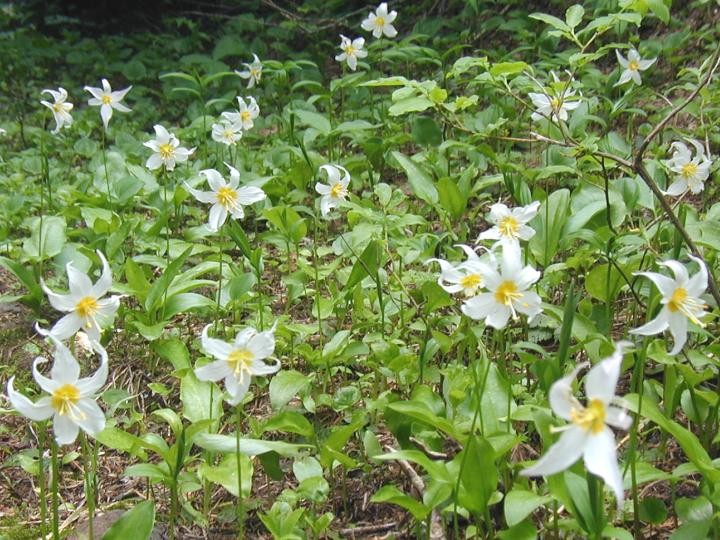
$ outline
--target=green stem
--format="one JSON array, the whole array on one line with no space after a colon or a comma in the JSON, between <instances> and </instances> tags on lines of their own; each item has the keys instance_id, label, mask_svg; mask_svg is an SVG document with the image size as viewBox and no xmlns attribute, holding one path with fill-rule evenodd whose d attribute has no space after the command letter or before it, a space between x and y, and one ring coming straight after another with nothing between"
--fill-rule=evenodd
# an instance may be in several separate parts
<instances>
[{"instance_id":1,"label":"green stem","mask_svg":"<svg viewBox=\"0 0 720 540\"><path fill-rule=\"evenodd\" d=\"M45 474L44 453L46 446L46 434L47 426L46 422L39 422L38 427L38 481L40 493L40 502L41 530L41 537L45 539L47 532L47 480Z\"/></svg>"},{"instance_id":2,"label":"green stem","mask_svg":"<svg viewBox=\"0 0 720 540\"><path fill-rule=\"evenodd\" d=\"M51 442L51 472L52 476L51 480L52 502L52 518L53 540L60 540L59 523L59 479L58 450L58 446L54 439Z\"/></svg>"},{"instance_id":3,"label":"green stem","mask_svg":"<svg viewBox=\"0 0 720 540\"><path fill-rule=\"evenodd\" d=\"M315 212L314 217L313 244L313 260L315 287L315 301L317 309L318 333L320 356L319 362L322 363L323 358L323 347L324 349L320 301L321 299L320 291L319 270L319 266L317 250L317 243L319 223L317 212ZM330 379L330 364L328 361L326 368L326 372L323 384L323 392L325 392Z\"/></svg>"},{"instance_id":4,"label":"green stem","mask_svg":"<svg viewBox=\"0 0 720 540\"><path fill-rule=\"evenodd\" d=\"M80 436L84 471L84 488L88 514L88 536L89 540L94 540L94 524L95 502L95 470L92 466L93 457L92 459L90 444L84 432L80 432Z\"/></svg>"},{"instance_id":5,"label":"green stem","mask_svg":"<svg viewBox=\"0 0 720 540\"><path fill-rule=\"evenodd\" d=\"M642 409L643 393L644 366L646 353L645 348L641 348L634 356L635 360L631 382L631 387L638 395L638 414L635 415L634 421L631 427L628 454L627 458L630 467L631 479L631 493L633 504L633 528L635 537L641 537L641 526L639 518L640 506L637 485L636 462L636 456L638 444L640 413Z\"/></svg>"},{"instance_id":6,"label":"green stem","mask_svg":"<svg viewBox=\"0 0 720 540\"><path fill-rule=\"evenodd\" d=\"M236 414L236 462L237 470L238 492L237 506L238 538L244 538L244 512L242 486L242 457L240 451L240 446L242 423L242 409L241 404L238 404Z\"/></svg>"},{"instance_id":7,"label":"green stem","mask_svg":"<svg viewBox=\"0 0 720 540\"><path fill-rule=\"evenodd\" d=\"M217 334L220 316L221 304L221 299L223 283L223 248L226 238L225 227L221 225L220 236L220 240L218 245L219 265L217 300L215 313L214 330Z\"/></svg>"},{"instance_id":8,"label":"green stem","mask_svg":"<svg viewBox=\"0 0 720 540\"><path fill-rule=\"evenodd\" d=\"M110 210L114 212L114 210L110 185L108 169L107 162L107 149L106 132L103 128L102 135L102 148L103 162L107 192L109 207L110 205Z\"/></svg>"}]
</instances>

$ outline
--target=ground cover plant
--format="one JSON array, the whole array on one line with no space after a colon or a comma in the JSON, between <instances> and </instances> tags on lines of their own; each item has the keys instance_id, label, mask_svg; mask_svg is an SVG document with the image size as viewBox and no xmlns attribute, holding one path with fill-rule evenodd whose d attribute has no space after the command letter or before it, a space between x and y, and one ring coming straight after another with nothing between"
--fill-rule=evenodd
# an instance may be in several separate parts
<instances>
[{"instance_id":1,"label":"ground cover plant","mask_svg":"<svg viewBox=\"0 0 720 540\"><path fill-rule=\"evenodd\" d=\"M717 199L720 137L720 7L711 1L600 0L581 3L475 1L365 4L307 2L286 6L267 1L240 9L230 2L211 13L169 6L120 34L128 20L90 23L77 13L4 5L0 89L0 217L2 305L0 534L5 538L657 538L690 539L720 537L719 347L720 203Z\"/></svg>"}]
</instances>

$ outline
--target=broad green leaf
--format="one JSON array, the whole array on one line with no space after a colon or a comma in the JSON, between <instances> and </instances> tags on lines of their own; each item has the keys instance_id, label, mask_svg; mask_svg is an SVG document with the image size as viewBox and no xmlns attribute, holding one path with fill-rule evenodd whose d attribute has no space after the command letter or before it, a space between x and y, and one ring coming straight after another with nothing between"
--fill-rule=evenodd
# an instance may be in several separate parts
<instances>
[{"instance_id":1,"label":"broad green leaf","mask_svg":"<svg viewBox=\"0 0 720 540\"><path fill-rule=\"evenodd\" d=\"M271 405L274 410L278 410L285 406L293 397L311 382L311 378L307 375L294 370L282 370L274 375L269 385L269 394Z\"/></svg>"},{"instance_id":2,"label":"broad green leaf","mask_svg":"<svg viewBox=\"0 0 720 540\"><path fill-rule=\"evenodd\" d=\"M524 62L502 62L493 64L489 71L493 77L515 75L523 72L529 68L528 64Z\"/></svg>"},{"instance_id":3,"label":"broad green leaf","mask_svg":"<svg viewBox=\"0 0 720 540\"><path fill-rule=\"evenodd\" d=\"M297 117L301 123L316 129L327 136L331 131L331 124L327 117L317 112L299 109L301 110L294 110L293 112Z\"/></svg>"},{"instance_id":4,"label":"broad green leaf","mask_svg":"<svg viewBox=\"0 0 720 540\"><path fill-rule=\"evenodd\" d=\"M377 503L388 503L395 504L405 509L411 513L415 519L421 522L427 517L431 510L421 502L406 494L401 491L396 487L392 485L386 485L382 487L371 497L370 502Z\"/></svg>"},{"instance_id":5,"label":"broad green leaf","mask_svg":"<svg viewBox=\"0 0 720 540\"><path fill-rule=\"evenodd\" d=\"M188 247L179 257L171 261L164 271L162 275L154 282L149 291L145 303L145 307L148 312L152 312L160 306L163 299L163 295L169 287L176 276L180 271L185 261L189 256L192 251L193 247Z\"/></svg>"},{"instance_id":6,"label":"broad green leaf","mask_svg":"<svg viewBox=\"0 0 720 540\"><path fill-rule=\"evenodd\" d=\"M190 354L187 347L184 342L177 338L162 340L154 342L151 346L152 350L162 358L170 362L176 371L191 368L190 358Z\"/></svg>"},{"instance_id":7,"label":"broad green leaf","mask_svg":"<svg viewBox=\"0 0 720 540\"><path fill-rule=\"evenodd\" d=\"M443 177L438 181L437 186L440 204L450 215L453 219L459 219L463 214L467 205L468 199L460 190L455 182L451 179L447 177Z\"/></svg>"},{"instance_id":8,"label":"broad green leaf","mask_svg":"<svg viewBox=\"0 0 720 540\"><path fill-rule=\"evenodd\" d=\"M304 450L313 447L313 445L305 444L293 444L280 441L268 441L255 439L241 438L240 445L240 452L245 455L250 456L254 456L269 452L275 452L281 456L290 457L297 455ZM194 440L194 443L200 447L209 450L226 453L236 453L236 440L234 434L228 435L200 433Z\"/></svg>"},{"instance_id":9,"label":"broad green leaf","mask_svg":"<svg viewBox=\"0 0 720 540\"><path fill-rule=\"evenodd\" d=\"M221 396L217 391L213 391L213 383L205 381L198 380L193 371L188 371L186 375L181 379L180 390L180 395L183 406L183 416L191 422L197 422L207 419L218 419L222 413L222 405Z\"/></svg>"},{"instance_id":10,"label":"broad green leaf","mask_svg":"<svg viewBox=\"0 0 720 540\"><path fill-rule=\"evenodd\" d=\"M551 496L542 496L523 489L513 488L506 496L504 502L504 510L505 518L509 526L513 526L523 520L539 507L553 500Z\"/></svg>"},{"instance_id":11,"label":"broad green leaf","mask_svg":"<svg viewBox=\"0 0 720 540\"><path fill-rule=\"evenodd\" d=\"M105 533L102 537L102 540L126 540L129 538L136 540L145 540L149 539L153 531L155 520L155 506L153 501L143 501L123 514Z\"/></svg>"},{"instance_id":12,"label":"broad green leaf","mask_svg":"<svg viewBox=\"0 0 720 540\"><path fill-rule=\"evenodd\" d=\"M421 112L426 110L435 106L435 104L429 98L422 96L412 96L398 101L394 103L388 109L388 113L392 116L398 116L412 112Z\"/></svg>"},{"instance_id":13,"label":"broad green leaf","mask_svg":"<svg viewBox=\"0 0 720 540\"><path fill-rule=\"evenodd\" d=\"M482 437L475 436L469 438L463 450L467 455L464 460L465 466L462 472L461 480L464 490L460 499L461 504L473 512L480 514L484 513L492 495L497 490L498 476L498 469L495 463L495 455L492 446Z\"/></svg>"},{"instance_id":14,"label":"broad green leaf","mask_svg":"<svg viewBox=\"0 0 720 540\"><path fill-rule=\"evenodd\" d=\"M446 419L438 416L422 401L397 401L387 405L390 409L420 421L425 423L443 432L457 440L461 440L462 436L456 429L453 423Z\"/></svg>"},{"instance_id":15,"label":"broad green leaf","mask_svg":"<svg viewBox=\"0 0 720 540\"><path fill-rule=\"evenodd\" d=\"M67 225L64 218L56 216L44 216L42 219L38 217L29 220L31 236L23 241L23 250L27 257L33 260L41 260L53 257L61 252L66 242L66 229Z\"/></svg>"},{"instance_id":16,"label":"broad green leaf","mask_svg":"<svg viewBox=\"0 0 720 540\"><path fill-rule=\"evenodd\" d=\"M568 26L573 29L581 22L584 15L585 11L582 5L576 4L569 7L566 11L565 16L565 20Z\"/></svg>"},{"instance_id":17,"label":"broad green leaf","mask_svg":"<svg viewBox=\"0 0 720 540\"><path fill-rule=\"evenodd\" d=\"M367 276L375 278L381 263L383 253L381 241L377 240L371 240L365 249L355 262L352 268L350 275L346 284L346 290L351 290Z\"/></svg>"},{"instance_id":18,"label":"broad green leaf","mask_svg":"<svg viewBox=\"0 0 720 540\"><path fill-rule=\"evenodd\" d=\"M417 197L430 204L437 204L439 200L439 194L429 175L424 171L413 161L403 154L397 151L393 151L392 156L404 170L414 193Z\"/></svg>"},{"instance_id":19,"label":"broad green leaf","mask_svg":"<svg viewBox=\"0 0 720 540\"><path fill-rule=\"evenodd\" d=\"M533 19L539 20L553 27L554 28L563 32L570 32L571 28L564 22L558 18L548 14L542 13L534 13L528 16Z\"/></svg>"},{"instance_id":20,"label":"broad green leaf","mask_svg":"<svg viewBox=\"0 0 720 540\"><path fill-rule=\"evenodd\" d=\"M439 146L442 142L442 132L440 128L433 118L425 116L419 116L414 119L412 130L413 139L420 145L427 146Z\"/></svg>"},{"instance_id":21,"label":"broad green leaf","mask_svg":"<svg viewBox=\"0 0 720 540\"><path fill-rule=\"evenodd\" d=\"M533 254L538 260L542 266L548 266L557 252L560 241L563 235L563 229L569 213L570 193L568 189L560 189L555 191L541 204L537 216L532 220L530 225L536 230L536 234L530 239L529 246Z\"/></svg>"}]
</instances>

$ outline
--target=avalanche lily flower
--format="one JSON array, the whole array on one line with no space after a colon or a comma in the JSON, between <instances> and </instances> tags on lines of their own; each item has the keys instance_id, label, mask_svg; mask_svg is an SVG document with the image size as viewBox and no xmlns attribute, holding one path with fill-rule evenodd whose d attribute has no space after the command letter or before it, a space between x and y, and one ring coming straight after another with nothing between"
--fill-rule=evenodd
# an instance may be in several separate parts
<instances>
[{"instance_id":1,"label":"avalanche lily flower","mask_svg":"<svg viewBox=\"0 0 720 540\"><path fill-rule=\"evenodd\" d=\"M188 157L195 151L195 148L188 149L180 146L180 142L175 135L168 132L163 126L158 124L153 127L156 134L156 138L142 144L149 148L154 152L148 159L146 163L146 167L151 170L156 170L163 166L169 171L174 170L176 163L181 163L187 161Z\"/></svg>"},{"instance_id":2,"label":"avalanche lily flower","mask_svg":"<svg viewBox=\"0 0 720 540\"><path fill-rule=\"evenodd\" d=\"M673 337L674 345L669 354L674 356L682 349L687 340L688 326L688 320L701 327L706 326L700 320L706 313L706 304L699 298L707 290L708 282L708 274L705 264L698 258L690 256L698 265L701 270L690 278L684 265L677 261L671 260L660 263L673 271L676 278L672 279L659 273L649 272L639 272L634 274L644 276L651 280L659 289L663 297L661 301L663 306L659 313L653 320L638 328L631 330L630 334L653 335L658 334L669 328L670 332Z\"/></svg>"},{"instance_id":3,"label":"avalanche lily flower","mask_svg":"<svg viewBox=\"0 0 720 540\"><path fill-rule=\"evenodd\" d=\"M364 38L360 37L352 40L343 35L340 35L341 39L340 47L342 51L342 53L335 56L335 59L340 62L346 61L349 68L353 71L355 71L357 67L357 59L366 57L368 53L363 49L364 43Z\"/></svg>"},{"instance_id":4,"label":"avalanche lily flower","mask_svg":"<svg viewBox=\"0 0 720 540\"><path fill-rule=\"evenodd\" d=\"M242 63L247 69L243 71L234 70L236 71L234 72L242 78L248 79L248 83L247 88L250 89L260 82L262 75L263 66L256 54L253 53L253 62L249 64L247 63Z\"/></svg>"},{"instance_id":5,"label":"avalanche lily flower","mask_svg":"<svg viewBox=\"0 0 720 540\"><path fill-rule=\"evenodd\" d=\"M211 325L207 325L203 330L201 342L203 349L218 360L195 369L195 374L200 381L216 381L224 379L226 389L231 398L227 400L231 405L238 405L248 390L252 376L267 375L277 372L280 368L280 360L274 359L274 364L268 364L264 361L273 354L275 346L274 325L269 331L259 332L254 328L250 327L240 330L232 344L208 336L208 330Z\"/></svg>"},{"instance_id":6,"label":"avalanche lily flower","mask_svg":"<svg viewBox=\"0 0 720 540\"><path fill-rule=\"evenodd\" d=\"M624 496L621 473L618 465L614 434L609 426L627 430L633 422L624 409L613 404L621 401L614 393L620 373L624 347L629 346L629 342L619 342L611 357L603 360L590 369L585 379L586 405L582 405L572 394L572 384L578 373L586 364L581 364L567 376L560 379L551 386L549 397L551 407L556 415L571 423L558 430L563 432L559 440L532 466L520 472L524 476L548 476L566 469L573 464L582 456L586 467L591 473L601 477L608 486L614 491L618 507L621 508Z\"/></svg>"},{"instance_id":7,"label":"avalanche lily flower","mask_svg":"<svg viewBox=\"0 0 720 540\"><path fill-rule=\"evenodd\" d=\"M657 58L649 60L643 60L637 50L632 47L628 52L627 60L617 49L615 52L619 63L623 69L623 70L619 79L614 86L619 86L631 80L637 85L641 85L642 81L640 71L644 71L650 67L656 62Z\"/></svg>"},{"instance_id":8,"label":"avalanche lily flower","mask_svg":"<svg viewBox=\"0 0 720 540\"><path fill-rule=\"evenodd\" d=\"M398 33L392 24L395 20L397 16L397 12L395 10L388 12L387 2L382 2L376 9L375 13L370 12L367 18L361 22L361 27L367 31L372 31L374 37L379 38L384 34L387 38L394 38Z\"/></svg>"},{"instance_id":9,"label":"avalanche lily flower","mask_svg":"<svg viewBox=\"0 0 720 540\"><path fill-rule=\"evenodd\" d=\"M504 328L512 315L513 319L518 319L518 312L526 314L530 321L542 311L540 298L538 294L528 290L531 285L538 281L541 273L529 265L522 267L520 247L515 245L507 245L503 247L500 272L490 266L484 276L485 280L484 284L488 292L479 294L465 301L461 308L462 312L469 317L476 320L484 319L486 324L495 328Z\"/></svg>"},{"instance_id":10,"label":"avalanche lily flower","mask_svg":"<svg viewBox=\"0 0 720 540\"><path fill-rule=\"evenodd\" d=\"M709 156L705 154L705 149L699 141L692 139L687 139L695 149L695 157L692 157L692 152L683 142L673 142L670 149L674 150L671 159L662 161L666 167L677 175L675 181L670 185L665 193L672 196L679 196L689 189L694 194L700 193L704 188L704 183L708 178L710 173L710 169L713 163Z\"/></svg>"},{"instance_id":11,"label":"avalanche lily flower","mask_svg":"<svg viewBox=\"0 0 720 540\"><path fill-rule=\"evenodd\" d=\"M485 276L493 271L491 267L483 261L471 247L460 243L457 247L461 248L467 254L467 259L465 262L455 265L445 260L434 258L429 260L425 263L438 262L441 268L441 272L437 282L446 291L451 294L462 293L469 298L475 296L484 285L485 281Z\"/></svg>"},{"instance_id":12,"label":"avalanche lily flower","mask_svg":"<svg viewBox=\"0 0 720 540\"><path fill-rule=\"evenodd\" d=\"M112 286L112 275L109 265L102 252L96 251L98 256L102 262L103 268L102 273L97 282L93 285L89 276L75 268L71 261L65 266L68 277L69 294L63 295L52 292L41 278L41 285L51 304L57 310L68 313L54 324L50 332L51 337L61 340L71 337L80 329L87 333L92 341L99 341L102 328L109 327L119 307L120 296L115 295L108 298L103 298Z\"/></svg>"},{"instance_id":13,"label":"avalanche lily flower","mask_svg":"<svg viewBox=\"0 0 720 540\"><path fill-rule=\"evenodd\" d=\"M253 186L245 186L238 188L240 175L238 170L226 163L226 165L230 170L230 181L226 182L222 175L215 169L201 170L200 174L208 181L211 191L198 191L185 184L188 191L200 202L214 204L210 209L207 227L211 232L217 232L227 219L229 213L233 219L242 219L244 215L243 207L265 199L266 195L261 188Z\"/></svg>"},{"instance_id":14,"label":"avalanche lily flower","mask_svg":"<svg viewBox=\"0 0 720 540\"><path fill-rule=\"evenodd\" d=\"M212 125L212 131L211 135L214 141L230 146L235 146L238 140L240 140L242 136L242 126L239 124L234 124L225 118L221 118L219 122Z\"/></svg>"},{"instance_id":15,"label":"avalanche lily flower","mask_svg":"<svg viewBox=\"0 0 720 540\"><path fill-rule=\"evenodd\" d=\"M510 209L504 204L498 203L491 206L490 210L489 221L495 225L492 228L481 233L478 238L478 241L487 239L496 240L503 244L508 243L518 244L520 240L528 241L535 234L535 230L527 225L536 215L541 202L535 201L529 205L522 207Z\"/></svg>"},{"instance_id":16,"label":"avalanche lily flower","mask_svg":"<svg viewBox=\"0 0 720 540\"><path fill-rule=\"evenodd\" d=\"M100 106L100 112L103 123L106 130L113 113L113 109L123 112L129 112L132 110L121 103L127 93L132 89L132 85L125 89L113 92L109 83L106 79L102 79L102 88L85 86L85 90L91 93L94 96L87 101L90 106Z\"/></svg>"},{"instance_id":17,"label":"avalanche lily flower","mask_svg":"<svg viewBox=\"0 0 720 540\"><path fill-rule=\"evenodd\" d=\"M316 183L315 188L317 192L321 195L320 202L321 215L325 217L329 214L330 210L339 206L341 202L345 200L348 194L348 186L350 182L350 176L347 170L342 166L331 164L321 165L320 169L326 173L328 178L328 184Z\"/></svg>"},{"instance_id":18,"label":"avalanche lily flower","mask_svg":"<svg viewBox=\"0 0 720 540\"><path fill-rule=\"evenodd\" d=\"M43 100L40 101L41 104L47 107L51 110L57 127L51 133L56 134L64 127L68 127L72 125L73 119L70 112L73 108L73 104L66 101L68 96L67 91L60 86L57 91L45 89L40 94L50 94L53 99L53 103Z\"/></svg>"},{"instance_id":19,"label":"avalanche lily flower","mask_svg":"<svg viewBox=\"0 0 720 540\"><path fill-rule=\"evenodd\" d=\"M238 110L231 112L223 112L221 116L233 124L240 125L245 131L252 129L254 123L253 121L259 116L260 110L255 99L252 97L247 97L244 99L238 95L237 99L238 103Z\"/></svg>"},{"instance_id":20,"label":"avalanche lily flower","mask_svg":"<svg viewBox=\"0 0 720 540\"><path fill-rule=\"evenodd\" d=\"M60 445L72 444L76 439L80 429L94 437L104 429L106 421L105 416L95 400L95 395L106 382L108 374L108 356L104 348L97 342L93 342L93 349L101 356L101 365L91 377L79 378L80 366L69 350L51 334L48 334L55 346L54 360L49 379L38 371L38 365L47 361L44 357L37 357L33 364L33 376L38 385L49 394L34 402L14 389L14 376L8 381L7 394L14 409L24 416L35 421L42 421L53 417L53 428L56 442Z\"/></svg>"},{"instance_id":21,"label":"avalanche lily flower","mask_svg":"<svg viewBox=\"0 0 720 540\"><path fill-rule=\"evenodd\" d=\"M564 121L568 121L568 111L572 111L579 107L580 103L579 99L576 99L575 92L568 84L563 83L561 91L551 89L549 93L528 93L536 109L531 116L533 121L539 121L544 118L548 118L553 122ZM557 87L561 83L553 71L554 86Z\"/></svg>"}]
</instances>

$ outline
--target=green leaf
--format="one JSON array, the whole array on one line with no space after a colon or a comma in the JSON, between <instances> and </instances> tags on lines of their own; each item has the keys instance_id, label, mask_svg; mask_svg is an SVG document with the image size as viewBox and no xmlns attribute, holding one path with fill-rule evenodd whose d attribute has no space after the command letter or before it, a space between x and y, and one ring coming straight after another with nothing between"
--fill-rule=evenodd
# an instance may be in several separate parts
<instances>
[{"instance_id":1,"label":"green leaf","mask_svg":"<svg viewBox=\"0 0 720 540\"><path fill-rule=\"evenodd\" d=\"M5 257L0 257L0 265L13 274L23 285L28 291L27 295L21 297L22 300L36 309L41 306L44 296L43 291L31 270L23 266L19 263Z\"/></svg>"},{"instance_id":2,"label":"green leaf","mask_svg":"<svg viewBox=\"0 0 720 540\"><path fill-rule=\"evenodd\" d=\"M329 119L325 116L316 112L301 109L292 111L301 123L316 129L327 136L331 131L331 124Z\"/></svg>"},{"instance_id":3,"label":"green leaf","mask_svg":"<svg viewBox=\"0 0 720 540\"><path fill-rule=\"evenodd\" d=\"M514 488L506 496L504 502L504 510L505 518L509 526L514 526L522 521L539 507L553 500L551 496L541 496L527 490Z\"/></svg>"},{"instance_id":4,"label":"green leaf","mask_svg":"<svg viewBox=\"0 0 720 540\"><path fill-rule=\"evenodd\" d=\"M355 262L352 269L346 285L346 290L350 291L367 276L375 278L380 267L383 252L381 243L377 240L371 240L365 249Z\"/></svg>"},{"instance_id":5,"label":"green leaf","mask_svg":"<svg viewBox=\"0 0 720 540\"><path fill-rule=\"evenodd\" d=\"M437 190L428 174L424 171L412 160L403 154L397 151L393 151L392 155L405 172L414 194L419 198L430 204L436 204L439 200L439 195Z\"/></svg>"},{"instance_id":6,"label":"green leaf","mask_svg":"<svg viewBox=\"0 0 720 540\"><path fill-rule=\"evenodd\" d=\"M440 128L433 118L424 116L419 116L414 119L412 130L413 139L420 145L427 146L439 146L442 142L442 132Z\"/></svg>"},{"instance_id":7,"label":"green leaf","mask_svg":"<svg viewBox=\"0 0 720 540\"><path fill-rule=\"evenodd\" d=\"M560 241L563 236L563 228L568 218L570 207L570 192L566 189L560 189L555 191L541 204L537 216L531 221L530 226L536 230L536 234L530 239L529 246L533 254L543 266L548 266L557 252Z\"/></svg>"},{"instance_id":8,"label":"green leaf","mask_svg":"<svg viewBox=\"0 0 720 540\"><path fill-rule=\"evenodd\" d=\"M43 216L41 229L41 218L37 217L29 220L31 233L31 236L23 242L23 250L27 257L33 260L41 260L53 257L61 252L66 242L66 229L67 225L65 219L57 216Z\"/></svg>"},{"instance_id":9,"label":"green leaf","mask_svg":"<svg viewBox=\"0 0 720 540\"><path fill-rule=\"evenodd\" d=\"M569 28L573 29L581 22L584 15L585 11L582 5L576 4L569 7L566 11L565 16L565 20Z\"/></svg>"},{"instance_id":10,"label":"green leaf","mask_svg":"<svg viewBox=\"0 0 720 540\"><path fill-rule=\"evenodd\" d=\"M563 32L570 32L571 28L564 22L558 18L548 14L542 13L534 13L528 16L533 19L539 20L553 27L554 28Z\"/></svg>"},{"instance_id":11,"label":"green leaf","mask_svg":"<svg viewBox=\"0 0 720 540\"><path fill-rule=\"evenodd\" d=\"M274 410L278 410L285 406L293 397L310 383L311 379L307 375L294 370L281 370L271 380L269 386L269 394L271 405Z\"/></svg>"},{"instance_id":12,"label":"green leaf","mask_svg":"<svg viewBox=\"0 0 720 540\"><path fill-rule=\"evenodd\" d=\"M179 257L171 261L161 276L154 282L149 291L145 303L145 307L148 312L152 312L158 308L163 300L163 295L181 269L185 261L193 250L192 246L186 249Z\"/></svg>"},{"instance_id":13,"label":"green leaf","mask_svg":"<svg viewBox=\"0 0 720 540\"><path fill-rule=\"evenodd\" d=\"M191 422L198 422L205 419L218 419L222 413L222 405L221 396L217 391L213 392L212 383L198 380L193 371L188 371L186 375L181 379L180 391L180 395L183 406L183 416Z\"/></svg>"},{"instance_id":14,"label":"green leaf","mask_svg":"<svg viewBox=\"0 0 720 540\"><path fill-rule=\"evenodd\" d=\"M392 116L398 116L412 112L421 112L435 106L431 100L423 96L415 96L403 99L396 102L388 108L388 113Z\"/></svg>"},{"instance_id":15,"label":"green leaf","mask_svg":"<svg viewBox=\"0 0 720 540\"><path fill-rule=\"evenodd\" d=\"M462 435L456 429L454 424L447 419L437 416L428 406L424 401L397 401L388 405L389 409L423 422L443 432L457 440L462 440Z\"/></svg>"},{"instance_id":16,"label":"green leaf","mask_svg":"<svg viewBox=\"0 0 720 540\"><path fill-rule=\"evenodd\" d=\"M468 200L466 196L461 192L457 184L451 179L447 177L443 177L438 181L437 186L440 204L450 215L453 219L459 219L463 214L466 208Z\"/></svg>"},{"instance_id":17,"label":"green leaf","mask_svg":"<svg viewBox=\"0 0 720 540\"><path fill-rule=\"evenodd\" d=\"M493 64L489 71L493 77L515 75L523 72L529 68L528 64L524 62L502 62Z\"/></svg>"},{"instance_id":18,"label":"green leaf","mask_svg":"<svg viewBox=\"0 0 720 540\"><path fill-rule=\"evenodd\" d=\"M670 18L670 11L664 0L644 0L650 9L653 14L664 23L668 25Z\"/></svg>"},{"instance_id":19,"label":"green leaf","mask_svg":"<svg viewBox=\"0 0 720 540\"><path fill-rule=\"evenodd\" d=\"M152 535L155 519L155 506L153 501L144 501L126 512L108 529L102 537L102 540L126 540L129 538L136 540L147 540Z\"/></svg>"},{"instance_id":20,"label":"green leaf","mask_svg":"<svg viewBox=\"0 0 720 540\"><path fill-rule=\"evenodd\" d=\"M498 476L498 470L495 464L495 454L491 445L481 436L469 437L463 452L466 452L465 467L462 471L461 481L464 488L461 498L462 505L475 513L482 514L485 510L493 493L497 490Z\"/></svg>"},{"instance_id":21,"label":"green leaf","mask_svg":"<svg viewBox=\"0 0 720 540\"><path fill-rule=\"evenodd\" d=\"M267 421L263 427L263 433L269 431L277 431L289 433L294 433L310 439L314 434L314 429L312 425L305 416L296 411L284 411Z\"/></svg>"},{"instance_id":22,"label":"green leaf","mask_svg":"<svg viewBox=\"0 0 720 540\"><path fill-rule=\"evenodd\" d=\"M402 492L396 487L392 485L386 485L382 487L371 497L370 502L377 503L388 503L395 504L405 509L411 513L415 519L422 522L432 510L419 501Z\"/></svg>"},{"instance_id":23,"label":"green leaf","mask_svg":"<svg viewBox=\"0 0 720 540\"><path fill-rule=\"evenodd\" d=\"M250 456L254 456L270 452L275 452L280 455L286 457L296 456L304 450L314 446L307 444L293 444L280 441L267 441L263 440L242 438L240 442L240 452L245 455ZM228 435L201 433L194 439L194 443L200 447L209 450L225 453L236 453L236 439L234 434Z\"/></svg>"},{"instance_id":24,"label":"green leaf","mask_svg":"<svg viewBox=\"0 0 720 540\"><path fill-rule=\"evenodd\" d=\"M191 368L190 358L190 354L187 347L184 342L177 338L162 340L154 342L151 346L152 350L162 358L170 362L176 371Z\"/></svg>"}]
</instances>

